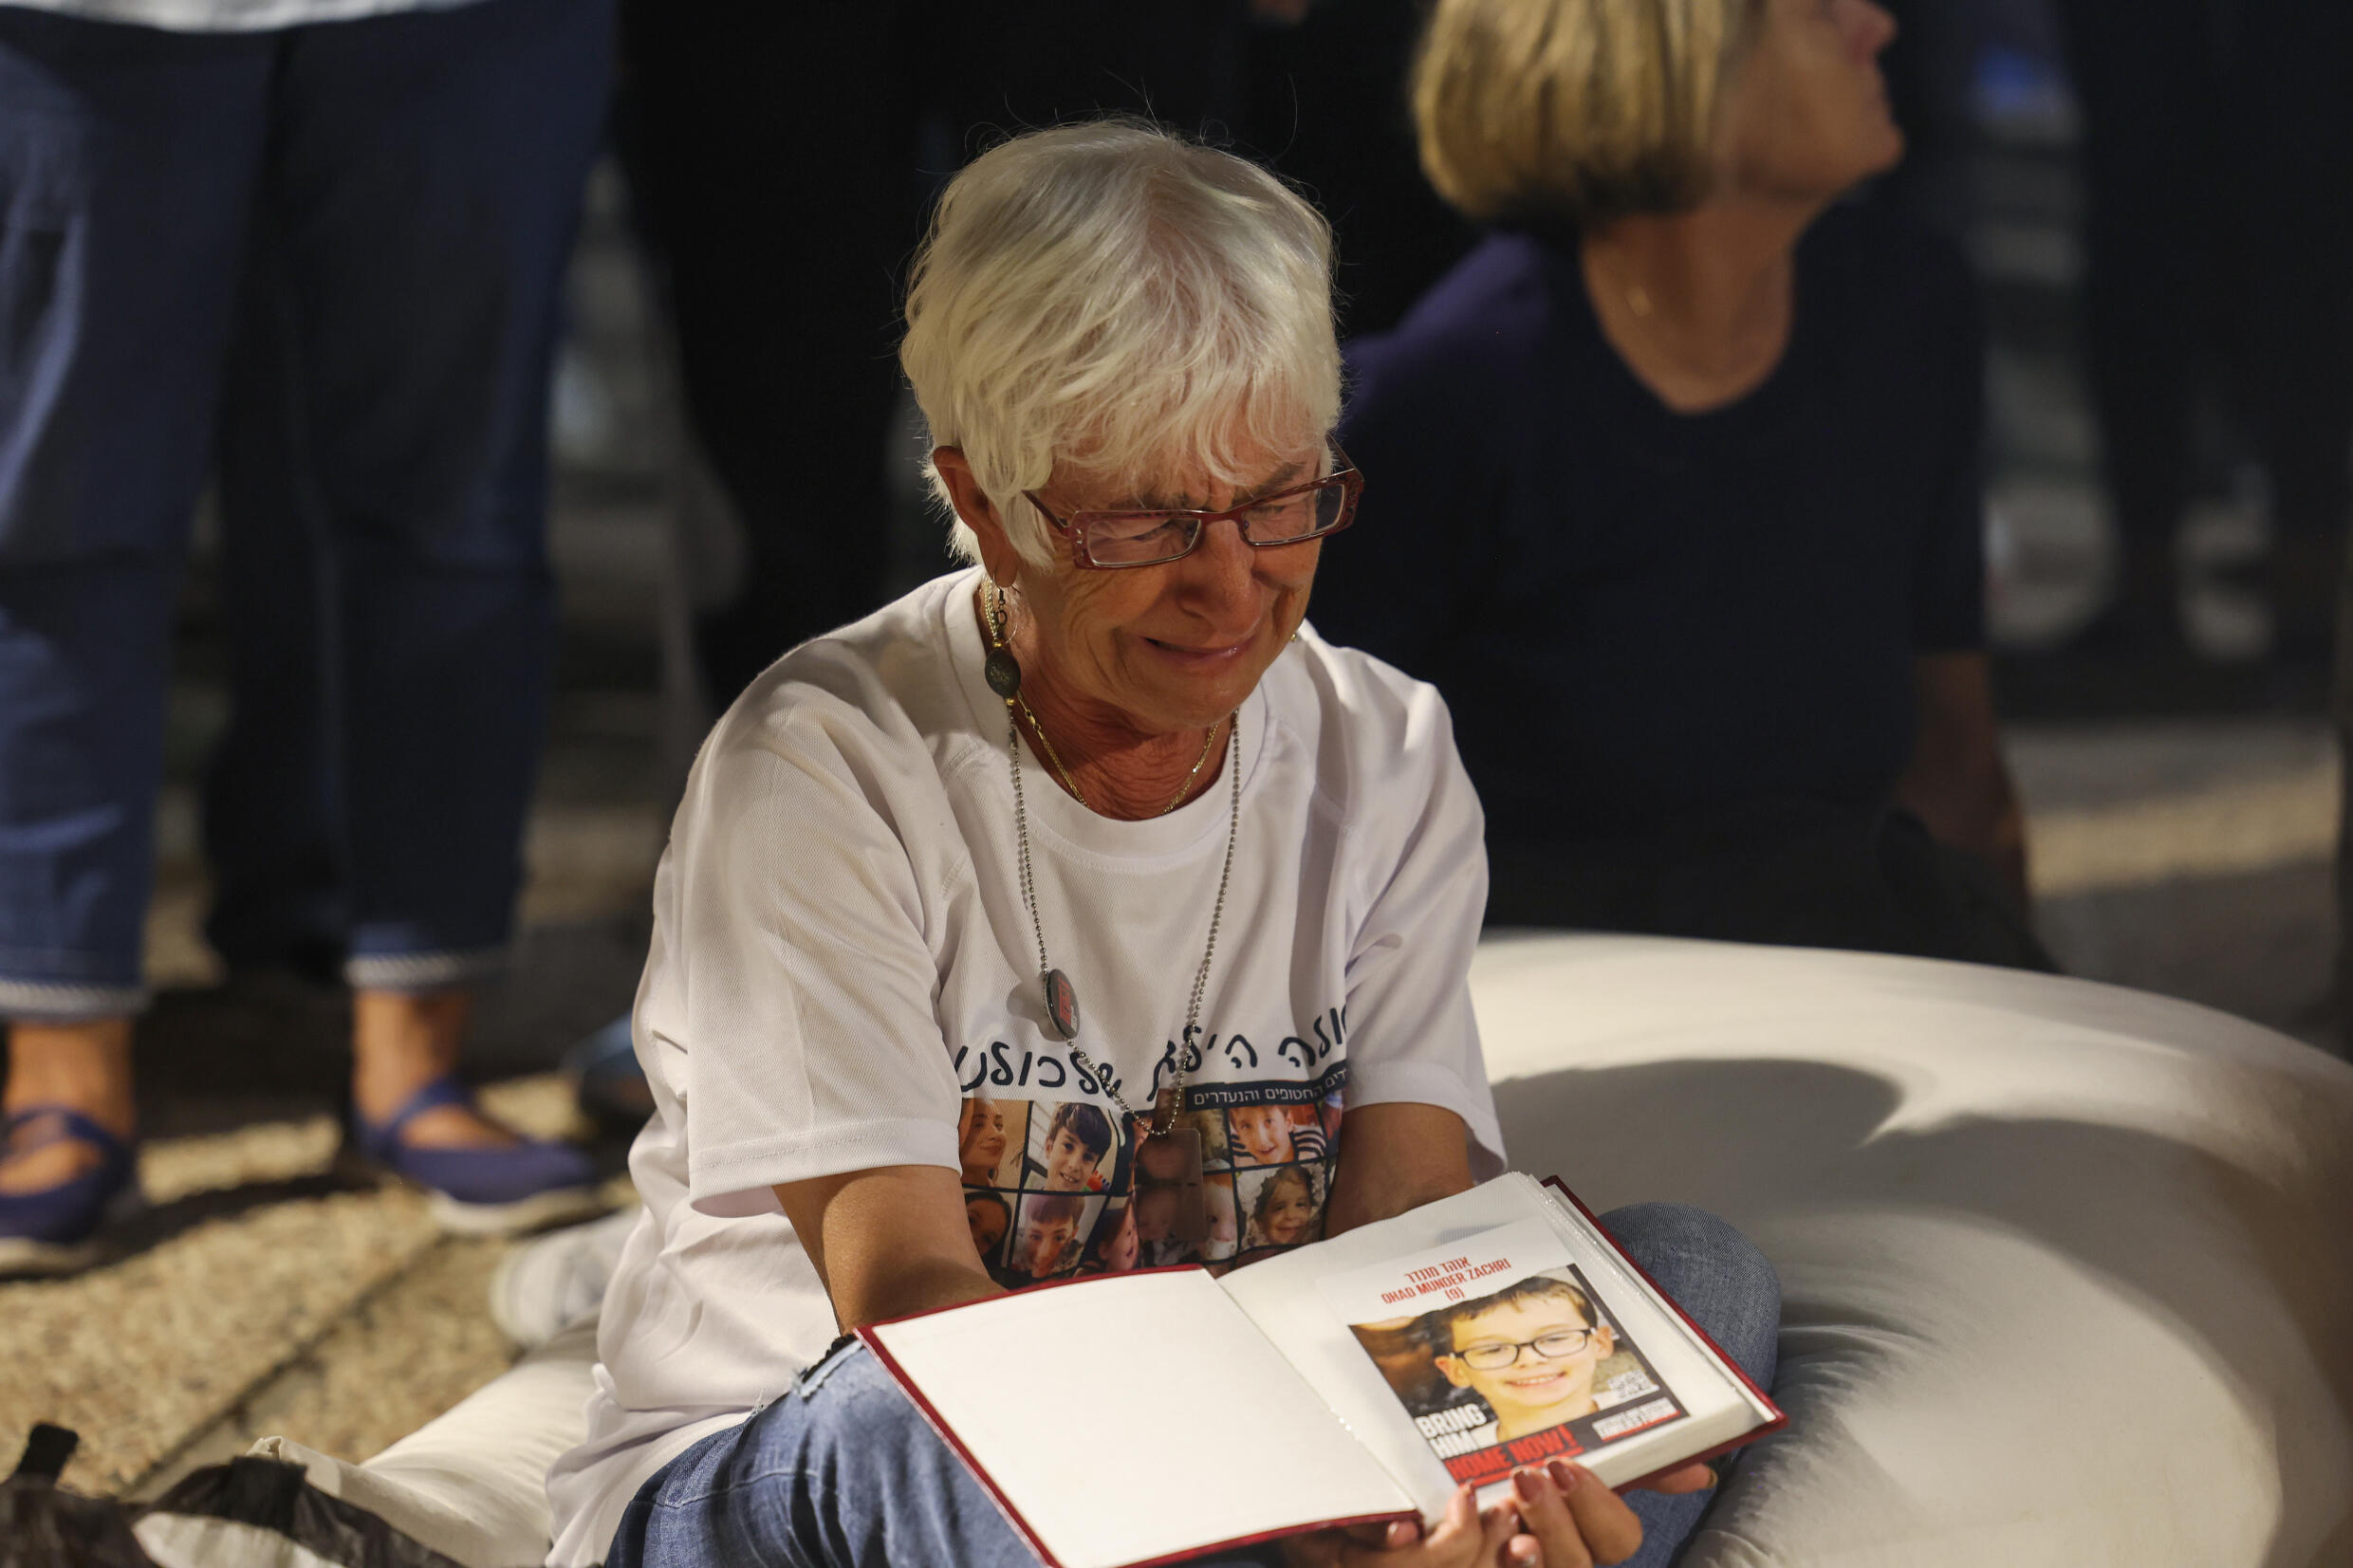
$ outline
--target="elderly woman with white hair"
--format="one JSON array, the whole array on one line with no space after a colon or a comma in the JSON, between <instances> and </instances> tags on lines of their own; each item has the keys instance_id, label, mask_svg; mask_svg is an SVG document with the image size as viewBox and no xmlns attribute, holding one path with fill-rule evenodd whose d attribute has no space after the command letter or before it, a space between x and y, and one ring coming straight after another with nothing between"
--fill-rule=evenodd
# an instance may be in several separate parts
<instances>
[{"instance_id":1,"label":"elderly woman with white hair","mask_svg":"<svg viewBox=\"0 0 2353 1568\"><path fill-rule=\"evenodd\" d=\"M1201 1120L1254 1106L1296 1108L1338 1136L1295 1137L1283 1154L1325 1200L1298 1241L1401 1212L1503 1166L1466 983L1486 885L1479 811L1435 691L1316 636L1303 620L1323 542L1351 523L1362 480L1330 439L1340 402L1325 226L1306 204L1253 164L1132 123L1044 131L994 148L950 184L915 270L902 359L934 438L933 472L971 566L786 655L732 705L698 758L656 885L657 930L633 1024L657 1108L631 1158L645 1207L605 1298L589 1436L551 1475L559 1564L1028 1564L1035 1560L975 1482L864 1350L836 1333L1074 1272L1139 1194L1203 1193L1240 1145ZM1293 1561L1442 1564L1619 1561L1641 1540L1644 1519L1580 1470L1567 1486L1532 1475L1519 1505L1480 1518L1465 1493L1446 1520L1371 1540L1309 1535L1281 1548ZM1765 1382L1778 1304L1769 1266L1729 1228L1686 1209L1621 1210L1621 1239ZM1102 1386L1069 1393L1112 1464L1138 1369L1106 1369ZM1651 1550L1688 1531L1707 1474L1688 1468L1668 1499ZM1232 1259L1232 1229L1175 1221L1169 1234L1213 1268ZM966 1103L985 1097L994 1162L970 1155ZM975 1228L967 1200L994 1190L1016 1224Z\"/></svg>"}]
</instances>

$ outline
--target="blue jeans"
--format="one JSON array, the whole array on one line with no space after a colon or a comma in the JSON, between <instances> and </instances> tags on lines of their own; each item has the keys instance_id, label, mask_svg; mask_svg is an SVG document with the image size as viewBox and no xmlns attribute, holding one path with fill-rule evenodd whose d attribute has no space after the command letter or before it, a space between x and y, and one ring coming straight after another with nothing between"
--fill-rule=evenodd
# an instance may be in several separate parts
<instances>
[{"instance_id":1,"label":"blue jeans","mask_svg":"<svg viewBox=\"0 0 2353 1568\"><path fill-rule=\"evenodd\" d=\"M800 1377L793 1389L742 1424L701 1440L650 1479L630 1504L606 1558L606 1568L866 1568L914 1563L960 1568L1037 1568L1037 1560L966 1469L872 1356L856 1344L835 1352ZM1780 1286L1770 1265L1747 1240L1714 1216L1683 1206L1652 1204L1619 1208L1602 1218L1610 1233L1759 1385L1769 1390L1776 1361ZM1627 1494L1646 1535L1629 1568L1662 1568L1673 1560L1714 1496L1713 1491L1671 1497L1645 1491ZM1228 1568L1281 1562L1279 1551L1214 1559Z\"/></svg>"},{"instance_id":2,"label":"blue jeans","mask_svg":"<svg viewBox=\"0 0 2353 1568\"><path fill-rule=\"evenodd\" d=\"M554 595L544 554L546 390L563 276L605 107L613 0L481 0L475 4L259 33L185 34L0 7L0 1016L96 1019L139 1006L172 622L199 490L217 472L233 710L207 802L219 900L213 936L232 961L328 948L356 984L417 989L461 980L493 963L508 934L551 664Z\"/></svg>"}]
</instances>

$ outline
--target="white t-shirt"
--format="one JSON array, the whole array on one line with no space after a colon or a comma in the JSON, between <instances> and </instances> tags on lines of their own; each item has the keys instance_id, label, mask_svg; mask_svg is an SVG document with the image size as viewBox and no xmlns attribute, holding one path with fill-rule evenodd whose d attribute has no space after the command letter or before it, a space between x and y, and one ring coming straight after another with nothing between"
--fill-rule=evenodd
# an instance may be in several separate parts
<instances>
[{"instance_id":1,"label":"white t-shirt","mask_svg":"<svg viewBox=\"0 0 2353 1568\"><path fill-rule=\"evenodd\" d=\"M135 25L183 32L263 31L417 10L455 9L480 0L0 0L1 5L46 11L94 22Z\"/></svg>"},{"instance_id":2,"label":"white t-shirt","mask_svg":"<svg viewBox=\"0 0 2353 1568\"><path fill-rule=\"evenodd\" d=\"M1479 1176L1503 1165L1466 979L1487 889L1481 814L1435 690L1303 629L1242 708L1239 832L1187 1088L1188 1122L1204 1133L1211 1236L1197 1245L1171 1240L1150 1201L1156 1160L1138 1178L1135 1130L1046 1024L1032 928L1020 893L1005 707L984 685L973 570L929 583L861 622L794 650L751 685L716 727L694 767L655 886L656 928L633 1024L657 1106L630 1158L644 1210L604 1300L587 1439L550 1474L558 1566L597 1562L639 1485L678 1452L773 1399L837 1335L828 1297L770 1191L773 1185L899 1163L942 1165L963 1174L976 1244L1008 1284L1087 1268L1195 1259L1215 1263L1319 1235L1345 1106L1408 1100L1454 1109L1471 1129ZM1051 962L1071 977L1082 1006L1079 1043L1139 1112L1170 1082L1228 841L1230 776L1166 818L1126 822L1097 816L1061 791L1025 743L1022 761L1039 914Z\"/></svg>"}]
</instances>

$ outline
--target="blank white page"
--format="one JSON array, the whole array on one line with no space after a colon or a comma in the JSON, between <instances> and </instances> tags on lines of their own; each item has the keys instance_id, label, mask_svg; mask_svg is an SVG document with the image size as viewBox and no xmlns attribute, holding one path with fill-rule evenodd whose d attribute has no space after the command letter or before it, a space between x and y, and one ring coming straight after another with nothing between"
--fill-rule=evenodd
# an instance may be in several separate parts
<instances>
[{"instance_id":1,"label":"blank white page","mask_svg":"<svg viewBox=\"0 0 2353 1568\"><path fill-rule=\"evenodd\" d=\"M1192 1269L1097 1278L987 1301L869 1330L1062 1568L1120 1568L1310 1522L1413 1511L1414 1503L1204 1271Z\"/></svg>"}]
</instances>

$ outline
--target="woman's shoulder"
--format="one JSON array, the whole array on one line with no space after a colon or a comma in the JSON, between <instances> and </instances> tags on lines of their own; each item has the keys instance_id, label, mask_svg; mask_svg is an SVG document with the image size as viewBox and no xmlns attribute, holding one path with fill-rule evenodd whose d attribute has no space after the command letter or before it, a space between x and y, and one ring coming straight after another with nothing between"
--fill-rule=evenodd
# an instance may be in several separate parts
<instances>
[{"instance_id":1,"label":"woman's shoulder","mask_svg":"<svg viewBox=\"0 0 2353 1568\"><path fill-rule=\"evenodd\" d=\"M947 636L946 602L969 574L958 572L928 582L855 622L810 639L785 653L749 685L719 717L703 745L696 768L724 767L746 758L784 758L803 766L861 768L867 762L889 756L899 766L927 752L945 768L957 741L978 744Z\"/></svg>"},{"instance_id":2,"label":"woman's shoulder","mask_svg":"<svg viewBox=\"0 0 2353 1568\"><path fill-rule=\"evenodd\" d=\"M1391 331L1353 340L1343 351L1349 372L1360 392L1375 381L1438 378L1476 384L1482 378L1527 362L1540 348L1557 310L1557 260L1536 237L1516 231L1492 232L1428 289Z\"/></svg>"},{"instance_id":3,"label":"woman's shoulder","mask_svg":"<svg viewBox=\"0 0 2353 1568\"><path fill-rule=\"evenodd\" d=\"M1447 706L1437 689L1359 649L1332 644L1304 623L1297 641L1269 673L1268 692L1275 722L1290 729L1312 763L1317 795L1347 820L1392 816L1408 805L1404 797L1422 798L1461 773Z\"/></svg>"}]
</instances>

